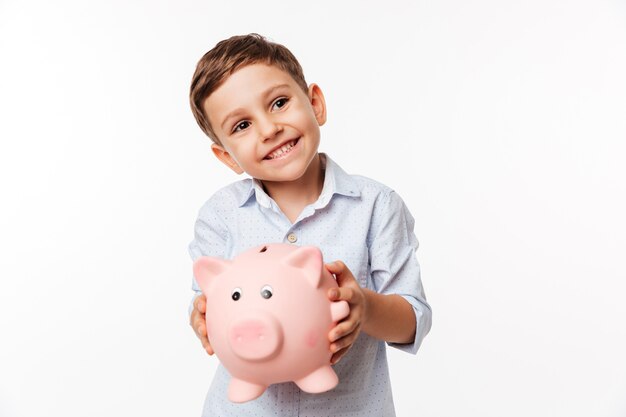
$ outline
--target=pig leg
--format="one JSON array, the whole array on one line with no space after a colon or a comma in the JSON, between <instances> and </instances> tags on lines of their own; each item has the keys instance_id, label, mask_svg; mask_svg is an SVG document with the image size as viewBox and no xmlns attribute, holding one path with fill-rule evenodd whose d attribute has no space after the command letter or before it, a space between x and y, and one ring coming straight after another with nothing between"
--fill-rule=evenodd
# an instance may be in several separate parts
<instances>
[{"instance_id":1,"label":"pig leg","mask_svg":"<svg viewBox=\"0 0 626 417\"><path fill-rule=\"evenodd\" d=\"M321 393L333 389L338 383L338 377L330 365L324 365L306 376L296 381L294 381L301 390L310 393Z\"/></svg>"},{"instance_id":2,"label":"pig leg","mask_svg":"<svg viewBox=\"0 0 626 417\"><path fill-rule=\"evenodd\" d=\"M267 387L262 385L255 384L238 379L233 377L229 385L228 392L228 397L230 401L237 403L241 403L255 399L263 394L263 393Z\"/></svg>"}]
</instances>

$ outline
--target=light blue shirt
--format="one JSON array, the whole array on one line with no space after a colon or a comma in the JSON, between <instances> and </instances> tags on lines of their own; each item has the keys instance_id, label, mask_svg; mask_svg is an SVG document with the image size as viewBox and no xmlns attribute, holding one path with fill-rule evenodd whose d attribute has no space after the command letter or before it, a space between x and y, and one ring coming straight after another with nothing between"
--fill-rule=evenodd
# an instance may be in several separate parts
<instances>
[{"instance_id":1,"label":"light blue shirt","mask_svg":"<svg viewBox=\"0 0 626 417\"><path fill-rule=\"evenodd\" d=\"M431 309L426 300L421 282L419 265L415 255L418 243L413 231L414 220L401 198L392 189L365 177L347 174L326 155L320 153L325 172L323 189L317 201L304 209L293 225L272 199L264 191L258 181L249 179L236 182L216 192L201 208L195 226L195 237L188 247L193 260L204 255L231 259L248 248L262 244L279 242L320 247L326 263L339 260L344 262L361 285L383 294L399 294L411 304L415 313L417 326L413 343L388 345L415 354L431 326ZM362 332L348 352L334 368L340 381L337 387L327 393L311 394L303 392L292 382L271 385L259 399L241 404L230 403L226 396L230 377L223 366L219 366L205 401L203 417L289 416L314 417L328 416L339 417L395 416L386 355L386 343ZM192 288L198 295L201 291L193 279Z\"/></svg>"}]
</instances>

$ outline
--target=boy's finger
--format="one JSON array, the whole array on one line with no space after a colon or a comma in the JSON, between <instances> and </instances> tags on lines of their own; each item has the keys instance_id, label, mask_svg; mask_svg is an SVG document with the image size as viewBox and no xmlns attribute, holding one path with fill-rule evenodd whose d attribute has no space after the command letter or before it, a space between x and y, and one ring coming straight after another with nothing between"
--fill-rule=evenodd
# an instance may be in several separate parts
<instances>
[{"instance_id":1,"label":"boy's finger","mask_svg":"<svg viewBox=\"0 0 626 417\"><path fill-rule=\"evenodd\" d=\"M342 261L337 261L326 265L329 272L335 275L335 279L339 287L344 287L348 285L353 285L358 286L356 279L352 273Z\"/></svg>"},{"instance_id":2,"label":"boy's finger","mask_svg":"<svg viewBox=\"0 0 626 417\"><path fill-rule=\"evenodd\" d=\"M206 313L206 297L203 295L199 295L194 301L194 308L203 314Z\"/></svg>"},{"instance_id":3,"label":"boy's finger","mask_svg":"<svg viewBox=\"0 0 626 417\"><path fill-rule=\"evenodd\" d=\"M352 333L359 327L359 323L353 320L342 322L338 325L333 328L329 334L329 338L331 342L334 342L342 338L343 338Z\"/></svg>"},{"instance_id":4,"label":"boy's finger","mask_svg":"<svg viewBox=\"0 0 626 417\"><path fill-rule=\"evenodd\" d=\"M339 361L347 352L349 348L344 348L344 349L337 352L332 355L331 360L331 364L333 365L339 362Z\"/></svg>"},{"instance_id":5,"label":"boy's finger","mask_svg":"<svg viewBox=\"0 0 626 417\"><path fill-rule=\"evenodd\" d=\"M352 333L334 342L330 345L330 350L334 353L346 348L348 348L353 344L356 339L356 333Z\"/></svg>"},{"instance_id":6,"label":"boy's finger","mask_svg":"<svg viewBox=\"0 0 626 417\"><path fill-rule=\"evenodd\" d=\"M198 323L197 324L196 330L199 335L203 337L207 337L207 332L206 327L202 322Z\"/></svg>"},{"instance_id":7,"label":"boy's finger","mask_svg":"<svg viewBox=\"0 0 626 417\"><path fill-rule=\"evenodd\" d=\"M352 300L354 293L354 289L347 287L339 287L335 288L328 289L328 295L330 300L333 301L344 300L348 302Z\"/></svg>"},{"instance_id":8,"label":"boy's finger","mask_svg":"<svg viewBox=\"0 0 626 417\"><path fill-rule=\"evenodd\" d=\"M189 318L189 322L192 327L195 330L198 325L198 323L204 321L205 319L205 315L201 313L196 309L193 309Z\"/></svg>"},{"instance_id":9,"label":"boy's finger","mask_svg":"<svg viewBox=\"0 0 626 417\"><path fill-rule=\"evenodd\" d=\"M336 275L336 281L339 287L344 287L347 285L359 285L356 283L356 279L351 272L347 269L342 273Z\"/></svg>"},{"instance_id":10,"label":"boy's finger","mask_svg":"<svg viewBox=\"0 0 626 417\"><path fill-rule=\"evenodd\" d=\"M326 269L333 274L338 274L340 275L346 268L345 264L341 261L335 261L330 263L326 264Z\"/></svg>"},{"instance_id":11,"label":"boy's finger","mask_svg":"<svg viewBox=\"0 0 626 417\"><path fill-rule=\"evenodd\" d=\"M214 353L213 349L208 340L209 339L204 339L203 341L202 339L202 344L205 350L209 355L213 355Z\"/></svg>"},{"instance_id":12,"label":"boy's finger","mask_svg":"<svg viewBox=\"0 0 626 417\"><path fill-rule=\"evenodd\" d=\"M193 310L190 316L190 322L193 327L195 327L200 323L205 321L205 314L200 313L198 310Z\"/></svg>"},{"instance_id":13,"label":"boy's finger","mask_svg":"<svg viewBox=\"0 0 626 417\"><path fill-rule=\"evenodd\" d=\"M338 299L339 295L339 289L337 288L332 288L328 290L328 297L330 301L334 301Z\"/></svg>"}]
</instances>

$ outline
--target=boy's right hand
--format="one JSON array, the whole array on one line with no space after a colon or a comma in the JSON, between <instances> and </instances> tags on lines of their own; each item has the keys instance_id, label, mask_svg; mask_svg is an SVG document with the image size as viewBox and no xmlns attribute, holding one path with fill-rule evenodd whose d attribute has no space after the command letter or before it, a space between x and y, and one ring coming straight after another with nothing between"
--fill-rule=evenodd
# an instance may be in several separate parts
<instances>
[{"instance_id":1,"label":"boy's right hand","mask_svg":"<svg viewBox=\"0 0 626 417\"><path fill-rule=\"evenodd\" d=\"M190 318L190 324L198 337L207 353L211 355L215 354L208 339L205 319L206 309L206 296L202 293L194 300L192 312Z\"/></svg>"}]
</instances>

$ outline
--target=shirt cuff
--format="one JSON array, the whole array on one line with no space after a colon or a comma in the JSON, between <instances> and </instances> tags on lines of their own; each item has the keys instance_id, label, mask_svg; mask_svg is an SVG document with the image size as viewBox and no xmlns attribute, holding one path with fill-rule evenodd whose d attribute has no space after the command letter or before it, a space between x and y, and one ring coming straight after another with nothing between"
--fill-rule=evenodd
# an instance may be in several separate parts
<instances>
[{"instance_id":1,"label":"shirt cuff","mask_svg":"<svg viewBox=\"0 0 626 417\"><path fill-rule=\"evenodd\" d=\"M432 321L432 313L430 307L421 303L413 297L399 294L402 297L413 307L416 319L416 328L415 337L413 341L409 343L401 343L387 342L387 345L411 354L416 354L424 338L430 330Z\"/></svg>"}]
</instances>

